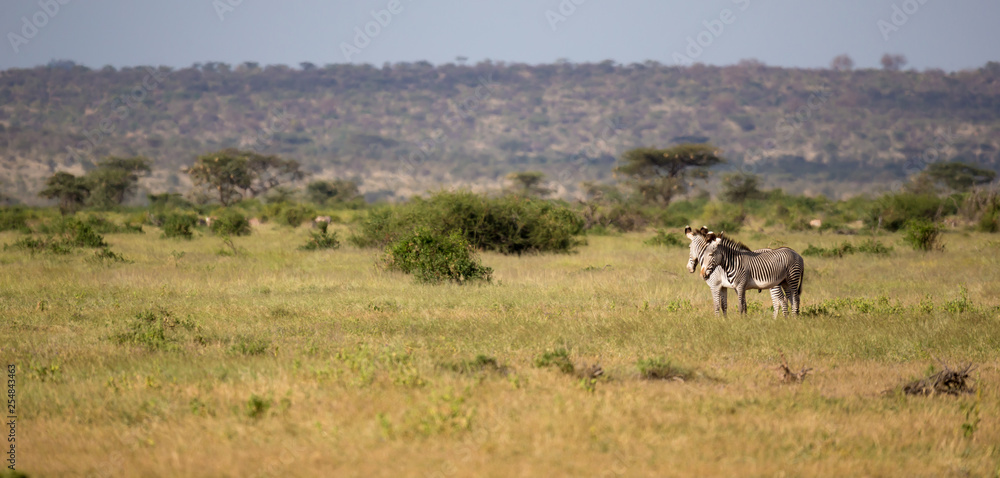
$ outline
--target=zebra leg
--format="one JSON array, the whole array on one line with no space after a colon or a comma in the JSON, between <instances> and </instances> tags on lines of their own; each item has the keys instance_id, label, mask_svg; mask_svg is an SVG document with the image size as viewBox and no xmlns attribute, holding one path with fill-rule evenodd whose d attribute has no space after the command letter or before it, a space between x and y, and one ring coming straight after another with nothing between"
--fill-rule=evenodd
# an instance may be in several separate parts
<instances>
[{"instance_id":1,"label":"zebra leg","mask_svg":"<svg viewBox=\"0 0 1000 478\"><path fill-rule=\"evenodd\" d=\"M800 303L800 297L799 295L801 290L797 284L795 285L789 285L789 294L791 305L791 311L795 316L799 315Z\"/></svg>"},{"instance_id":2,"label":"zebra leg","mask_svg":"<svg viewBox=\"0 0 1000 478\"><path fill-rule=\"evenodd\" d=\"M770 290L772 302L772 307L774 311L773 318L776 319L780 309L784 315L787 315L787 307L786 296L783 291L781 285L771 288Z\"/></svg>"},{"instance_id":3,"label":"zebra leg","mask_svg":"<svg viewBox=\"0 0 1000 478\"><path fill-rule=\"evenodd\" d=\"M723 299L720 296L720 291L725 290L721 287L717 286L711 288L711 292L713 297L714 309L715 315L719 315L721 309L724 314L724 308L722 304Z\"/></svg>"},{"instance_id":4,"label":"zebra leg","mask_svg":"<svg viewBox=\"0 0 1000 478\"><path fill-rule=\"evenodd\" d=\"M727 315L727 305L728 289L724 287L720 287L720 299L722 314L723 316Z\"/></svg>"},{"instance_id":5,"label":"zebra leg","mask_svg":"<svg viewBox=\"0 0 1000 478\"><path fill-rule=\"evenodd\" d=\"M747 312L747 308L746 299L745 295L746 291L745 287L737 287L736 290L738 298L738 307L740 315L745 315Z\"/></svg>"}]
</instances>

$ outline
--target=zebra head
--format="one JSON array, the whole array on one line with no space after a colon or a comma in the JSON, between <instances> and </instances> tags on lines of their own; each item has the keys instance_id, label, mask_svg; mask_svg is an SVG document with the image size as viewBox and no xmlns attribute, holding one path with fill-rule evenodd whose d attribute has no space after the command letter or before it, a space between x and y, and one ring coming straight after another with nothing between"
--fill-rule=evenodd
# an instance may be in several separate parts
<instances>
[{"instance_id":1,"label":"zebra head","mask_svg":"<svg viewBox=\"0 0 1000 478\"><path fill-rule=\"evenodd\" d=\"M694 273L706 245L707 245L706 236L709 232L705 226L698 230L693 230L689 225L685 229L685 234L691 241L689 249L689 259L687 265L687 269L689 273Z\"/></svg>"},{"instance_id":2,"label":"zebra head","mask_svg":"<svg viewBox=\"0 0 1000 478\"><path fill-rule=\"evenodd\" d=\"M709 232L705 238L706 244L702 253L702 264L700 273L703 278L708 278L712 273L716 267L720 264L722 256L722 251L718 250L724 236L724 232L720 233L717 237L713 232Z\"/></svg>"}]
</instances>

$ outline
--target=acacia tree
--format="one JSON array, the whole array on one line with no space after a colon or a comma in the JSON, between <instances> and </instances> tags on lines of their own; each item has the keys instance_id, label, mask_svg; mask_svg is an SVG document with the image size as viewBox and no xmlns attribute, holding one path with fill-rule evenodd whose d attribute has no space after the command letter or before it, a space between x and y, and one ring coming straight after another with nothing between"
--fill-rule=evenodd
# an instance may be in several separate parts
<instances>
[{"instance_id":1,"label":"acacia tree","mask_svg":"<svg viewBox=\"0 0 1000 478\"><path fill-rule=\"evenodd\" d=\"M835 56L831 62L831 69L835 70L844 71L848 71L852 69L854 65L853 60L846 54Z\"/></svg>"},{"instance_id":2,"label":"acacia tree","mask_svg":"<svg viewBox=\"0 0 1000 478\"><path fill-rule=\"evenodd\" d=\"M752 174L739 172L726 175L722 178L723 192L723 199L729 202L741 205L748 200L762 197L763 195L759 188L759 176Z\"/></svg>"},{"instance_id":3,"label":"acacia tree","mask_svg":"<svg viewBox=\"0 0 1000 478\"><path fill-rule=\"evenodd\" d=\"M333 204L341 204L351 202L357 200L360 196L358 185L354 180L348 180L339 179L335 180L324 180L314 181L307 185L306 190L306 196L314 203L318 205Z\"/></svg>"},{"instance_id":4,"label":"acacia tree","mask_svg":"<svg viewBox=\"0 0 1000 478\"><path fill-rule=\"evenodd\" d=\"M991 183L997 175L995 171L980 168L961 162L956 161L954 162L941 162L930 164L926 170L921 174L933 183L941 183L955 191L964 192L974 186Z\"/></svg>"},{"instance_id":5,"label":"acacia tree","mask_svg":"<svg viewBox=\"0 0 1000 478\"><path fill-rule=\"evenodd\" d=\"M654 202L666 205L675 195L683 194L695 179L705 179L708 175L708 168L724 161L715 147L707 143L700 144L687 143L664 149L659 149L646 147L633 149L623 153L621 160L623 164L616 168L616 172L629 176L631 184L647 202Z\"/></svg>"},{"instance_id":6,"label":"acacia tree","mask_svg":"<svg viewBox=\"0 0 1000 478\"><path fill-rule=\"evenodd\" d=\"M513 182L516 192L524 196L535 197L543 197L552 193L552 190L542 185L545 175L544 173L536 171L526 171L524 172L515 172L507 175L507 179Z\"/></svg>"},{"instance_id":7,"label":"acacia tree","mask_svg":"<svg viewBox=\"0 0 1000 478\"><path fill-rule=\"evenodd\" d=\"M68 172L60 171L51 176L46 182L46 188L39 193L39 196L50 199L58 199L60 212L64 215L74 212L82 207L90 192L87 181Z\"/></svg>"},{"instance_id":8,"label":"acacia tree","mask_svg":"<svg viewBox=\"0 0 1000 478\"><path fill-rule=\"evenodd\" d=\"M99 161L96 168L87 173L84 178L88 184L90 195L89 201L91 205L102 208L108 208L122 204L126 198L136 192L139 177L150 172L150 161L143 157L124 158L111 156Z\"/></svg>"},{"instance_id":9,"label":"acacia tree","mask_svg":"<svg viewBox=\"0 0 1000 478\"><path fill-rule=\"evenodd\" d=\"M195 185L212 190L219 201L226 206L245 197L254 197L265 193L269 190L282 184L299 180L304 176L297 161L285 160L273 155L265 156L252 151L245 151L231 148L199 156L195 164L185 170Z\"/></svg>"}]
</instances>

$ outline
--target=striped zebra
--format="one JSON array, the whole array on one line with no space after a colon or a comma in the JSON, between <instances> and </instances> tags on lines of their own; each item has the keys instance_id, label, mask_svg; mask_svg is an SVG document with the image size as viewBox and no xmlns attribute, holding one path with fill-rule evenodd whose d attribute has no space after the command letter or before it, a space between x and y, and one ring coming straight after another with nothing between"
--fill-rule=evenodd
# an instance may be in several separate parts
<instances>
[{"instance_id":1,"label":"striped zebra","mask_svg":"<svg viewBox=\"0 0 1000 478\"><path fill-rule=\"evenodd\" d=\"M706 237L708 243L702 256L701 274L703 278L710 277L718 268L724 272L726 285L735 289L739 299L739 310L741 314L746 312L745 294L747 289L761 289L779 287L783 289L791 308L793 314L798 315L804 270L804 262L802 257L792 249L785 247L770 250L752 251L741 243L725 237L723 233L718 236L710 232ZM777 316L777 308L775 308L775 319Z\"/></svg>"},{"instance_id":2,"label":"striped zebra","mask_svg":"<svg viewBox=\"0 0 1000 478\"><path fill-rule=\"evenodd\" d=\"M727 287L732 287L728 282L724 272L720 269L716 269L707 277L702 277L710 288L712 294L715 314L721 313L726 316L727 310L727 300L728 292ZM703 226L699 231L688 226L683 230L691 242L689 249L689 259L687 265L688 273L694 273L698 263L702 261L704 252L708 244L707 236L710 232ZM776 311L780 307L787 315L787 301L780 285L770 289L772 304ZM761 249L755 252L763 252L771 249Z\"/></svg>"}]
</instances>

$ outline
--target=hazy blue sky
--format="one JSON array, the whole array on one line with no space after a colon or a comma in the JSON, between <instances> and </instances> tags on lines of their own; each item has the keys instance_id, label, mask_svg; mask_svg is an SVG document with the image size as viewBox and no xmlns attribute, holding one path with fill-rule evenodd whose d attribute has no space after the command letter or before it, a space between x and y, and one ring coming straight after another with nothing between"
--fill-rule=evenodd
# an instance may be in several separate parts
<instances>
[{"instance_id":1,"label":"hazy blue sky","mask_svg":"<svg viewBox=\"0 0 1000 478\"><path fill-rule=\"evenodd\" d=\"M752 57L774 66L825 67L836 54L850 54L857 67L877 67L884 52L904 54L913 68L954 70L977 67L1000 58L1000 0L983 0L431 0L279 1L249 0L1 0L0 5L0 31L5 37L0 49L0 69L35 66L56 59L69 59L91 67L147 65L188 66L195 62L218 61L235 64L247 61L295 66L302 61L317 63L375 63L427 60L435 64L455 61L456 56L467 56L470 62L485 60L547 64L563 57L575 62L596 62L610 59L624 64L654 60L668 65L689 60L721 65ZM358 39L356 28L364 30L379 10L385 26L373 24L367 28L378 35Z\"/></svg>"}]
</instances>

